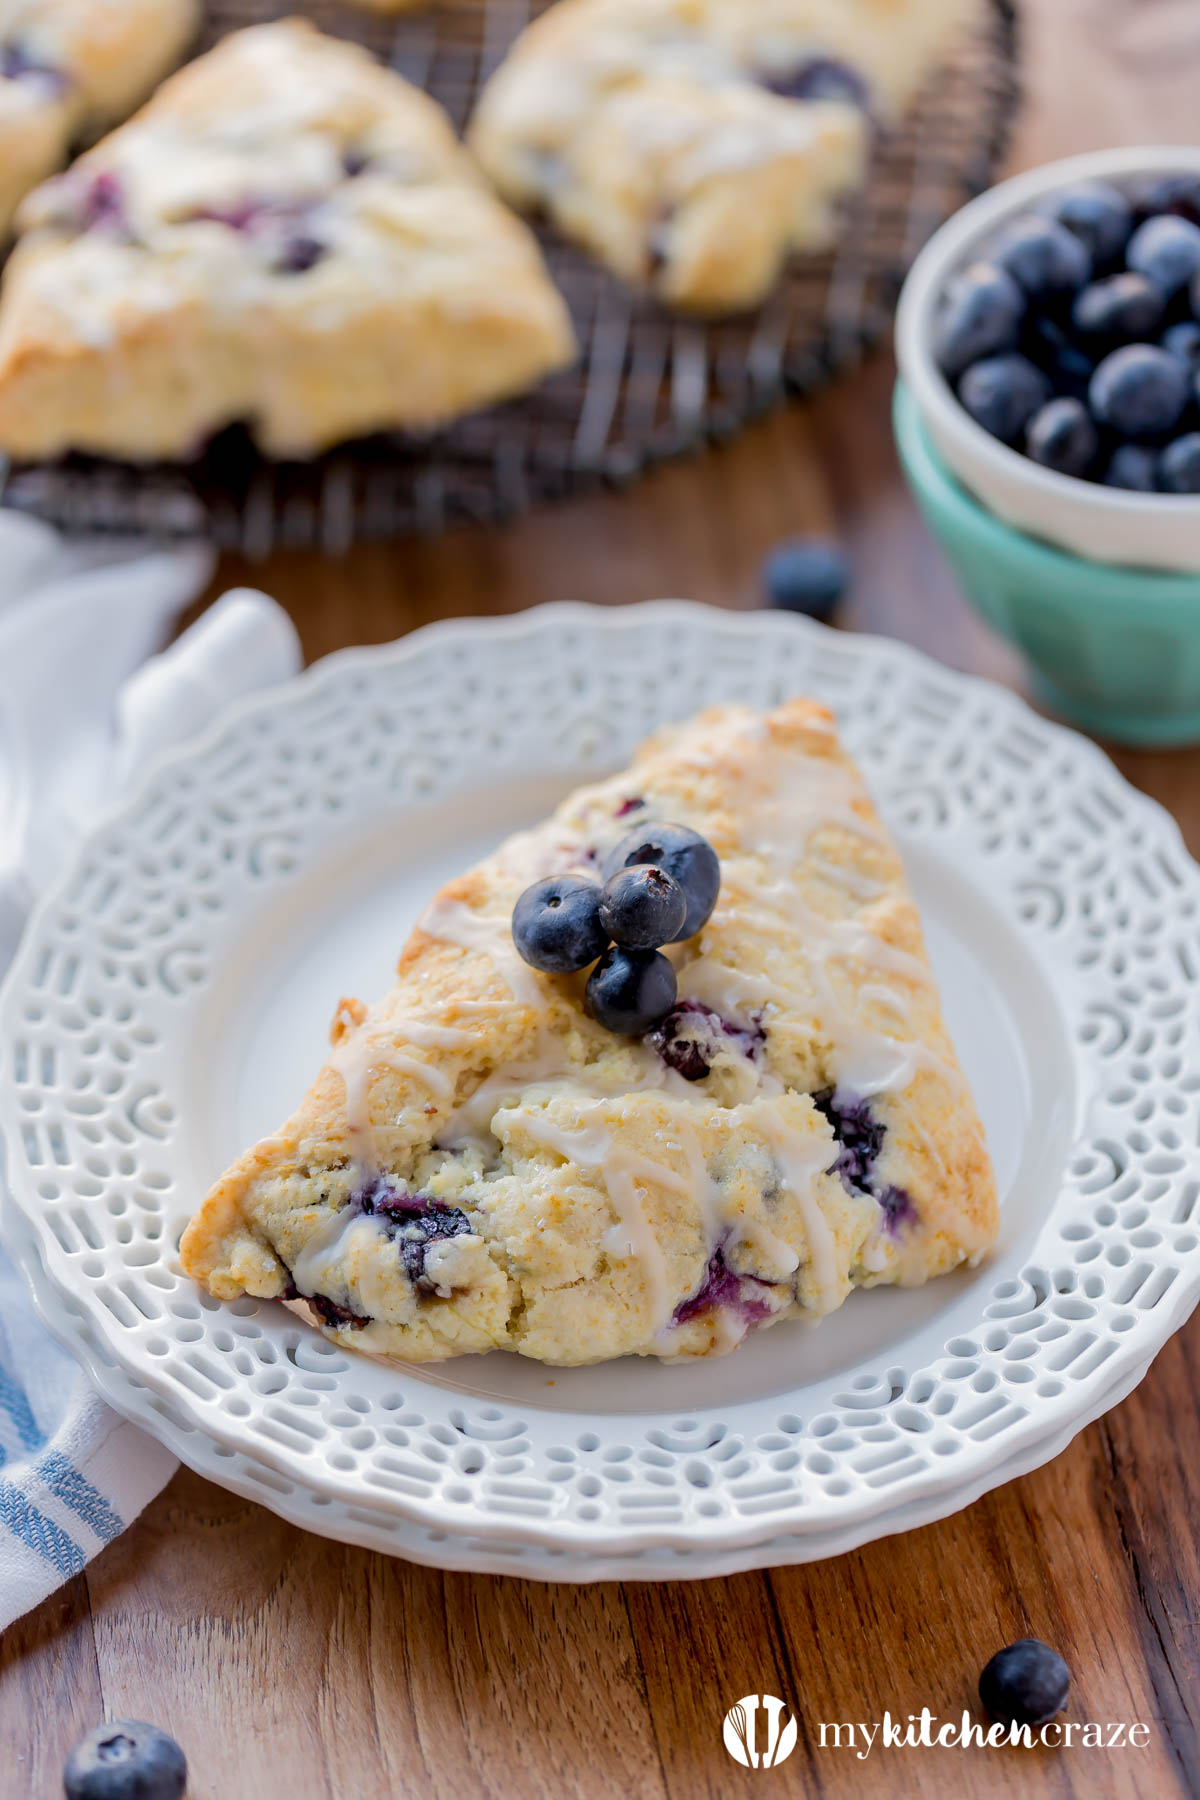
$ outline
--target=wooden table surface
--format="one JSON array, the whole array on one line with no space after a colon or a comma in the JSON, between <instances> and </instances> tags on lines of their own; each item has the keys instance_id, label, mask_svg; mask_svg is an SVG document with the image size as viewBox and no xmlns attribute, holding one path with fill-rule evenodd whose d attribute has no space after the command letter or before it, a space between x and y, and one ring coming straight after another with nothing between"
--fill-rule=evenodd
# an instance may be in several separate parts
<instances>
[{"instance_id":1,"label":"wooden table surface","mask_svg":"<svg viewBox=\"0 0 1200 1800\"><path fill-rule=\"evenodd\" d=\"M177 1735L192 1762L192 1800L377 1800L377 1796L693 1798L755 1791L820 1796L1188 1796L1200 1793L1200 1645L1195 1483L1200 1464L1200 1316L1170 1342L1137 1392L1048 1466L941 1523L821 1564L692 1584L561 1587L439 1573L311 1537L183 1470L127 1534L0 1642L0 1798L56 1797L69 1745L103 1715L151 1718ZM212 591L245 579L289 606L311 658L348 643L383 641L443 615L503 612L565 596L612 604L672 593L736 607L756 605L760 557L782 535L835 527L851 549L856 579L840 623L903 637L953 665L1020 685L1019 665L968 610L901 485L887 426L891 367L882 355L813 405L776 416L723 450L661 471L627 495L599 495L494 531L466 529L434 541L366 549L339 563L283 554L255 568L227 561ZM1025 0L1026 104L1013 166L1108 143L1193 140L1200 43L1199 0ZM1023 1752L875 1749L866 1763L818 1741L818 1723L921 1711L954 1717L972 1703L978 1670L997 1646L1029 1633L1055 1643L1073 1668L1071 1718L1149 1724L1147 1748ZM801 1721L797 1752L770 1777L737 1768L721 1747L720 1720L737 1696L766 1691L785 1697ZM1200 752L1116 755L1123 772L1170 807L1200 851Z\"/></svg>"}]
</instances>

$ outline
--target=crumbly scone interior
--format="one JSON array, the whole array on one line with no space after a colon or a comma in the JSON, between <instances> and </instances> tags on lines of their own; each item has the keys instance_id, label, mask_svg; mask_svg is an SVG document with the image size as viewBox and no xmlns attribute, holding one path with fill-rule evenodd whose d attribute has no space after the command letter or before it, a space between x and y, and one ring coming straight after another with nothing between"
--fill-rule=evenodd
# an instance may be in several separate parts
<instances>
[{"instance_id":1,"label":"crumbly scone interior","mask_svg":"<svg viewBox=\"0 0 1200 1800\"><path fill-rule=\"evenodd\" d=\"M789 1314L825 1315L856 1285L920 1282L986 1250L996 1231L995 1192L981 1127L948 1037L900 863L823 707L795 700L764 719L740 707L721 708L649 740L628 771L574 794L545 826L519 835L433 900L401 956L395 989L372 1007L344 1000L334 1022L332 1055L299 1112L218 1181L183 1238L184 1267L222 1298L246 1292L306 1299L325 1328L348 1345L421 1360L500 1347L561 1364L632 1354L697 1355L732 1347L748 1330ZM672 947L680 1000L660 1031L642 1042L618 1039L596 1025L581 1008L583 976L542 976L519 960L508 928L514 900L539 875L595 864L630 827L657 817L701 830L721 856L722 888L714 915L696 938Z\"/></svg>"}]
</instances>

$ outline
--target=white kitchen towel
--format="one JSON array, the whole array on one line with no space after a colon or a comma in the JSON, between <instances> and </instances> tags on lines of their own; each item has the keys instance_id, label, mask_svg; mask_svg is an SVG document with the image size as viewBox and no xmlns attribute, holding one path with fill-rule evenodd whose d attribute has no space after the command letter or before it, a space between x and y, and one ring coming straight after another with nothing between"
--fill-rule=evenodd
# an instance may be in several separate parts
<instances>
[{"instance_id":1,"label":"white kitchen towel","mask_svg":"<svg viewBox=\"0 0 1200 1800\"><path fill-rule=\"evenodd\" d=\"M153 753L197 730L227 699L285 679L301 665L295 630L277 603L248 589L227 593L165 652L154 655L209 577L213 557L203 545L154 550L132 544L69 544L37 522L0 509L0 970L8 966L30 903L63 864L82 831L138 778ZM165 1449L107 1407L37 1320L17 1269L0 1245L0 1629L38 1603L123 1530L170 1477L176 1462Z\"/></svg>"}]
</instances>

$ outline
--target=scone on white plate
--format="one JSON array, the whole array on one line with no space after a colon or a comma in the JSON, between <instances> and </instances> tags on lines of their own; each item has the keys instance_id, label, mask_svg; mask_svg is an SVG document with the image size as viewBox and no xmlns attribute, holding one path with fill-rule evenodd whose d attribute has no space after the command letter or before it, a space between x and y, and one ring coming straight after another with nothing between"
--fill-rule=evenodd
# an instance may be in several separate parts
<instances>
[{"instance_id":1,"label":"scone on white plate","mask_svg":"<svg viewBox=\"0 0 1200 1800\"><path fill-rule=\"evenodd\" d=\"M16 207L28 190L63 165L73 144L90 139L128 115L181 56L199 24L200 0L0 0L0 242L7 236Z\"/></svg>"},{"instance_id":2,"label":"scone on white plate","mask_svg":"<svg viewBox=\"0 0 1200 1800\"><path fill-rule=\"evenodd\" d=\"M666 305L716 315L751 307L767 295L791 253L823 248L835 233L835 200L864 180L872 121L898 117L941 56L974 0L559 0L524 31L484 90L471 125L470 144L503 196L519 208L537 210L631 283L649 286Z\"/></svg>"},{"instance_id":3,"label":"scone on white plate","mask_svg":"<svg viewBox=\"0 0 1200 1800\"><path fill-rule=\"evenodd\" d=\"M982 1128L946 1029L903 868L825 707L799 699L764 717L739 707L718 708L651 738L626 772L575 792L542 827L518 835L434 898L402 952L393 991L371 1006L343 999L334 1020L332 1054L297 1113L219 1179L182 1238L183 1267L217 1297L274 1296L293 1302L343 1346L422 1361L501 1348L556 1365L633 1355L713 1355L782 1318L820 1319L858 1286L918 1283L986 1253L997 1231L996 1192ZM613 924L587 883L622 869L621 935L640 932L647 906L684 904L649 935L667 949L609 953L588 972ZM515 920L513 908L531 884L546 880ZM540 973L547 960L579 972Z\"/></svg>"},{"instance_id":4,"label":"scone on white plate","mask_svg":"<svg viewBox=\"0 0 1200 1800\"><path fill-rule=\"evenodd\" d=\"M525 390L574 356L572 326L530 231L490 193L438 104L357 48L292 19L235 34L170 79L138 115L25 200L18 219L21 234L0 289L0 449L17 458L42 459L73 449L132 459L187 457L220 427L244 419L269 455L304 458L342 439L376 430L429 427Z\"/></svg>"}]
</instances>

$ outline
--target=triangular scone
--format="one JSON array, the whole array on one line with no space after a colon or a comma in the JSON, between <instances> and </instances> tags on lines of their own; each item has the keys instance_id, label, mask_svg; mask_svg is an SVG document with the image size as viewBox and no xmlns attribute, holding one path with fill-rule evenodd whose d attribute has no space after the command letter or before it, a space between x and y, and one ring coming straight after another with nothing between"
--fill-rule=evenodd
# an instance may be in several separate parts
<instances>
[{"instance_id":1,"label":"triangular scone","mask_svg":"<svg viewBox=\"0 0 1200 1800\"><path fill-rule=\"evenodd\" d=\"M63 164L72 145L90 139L129 114L184 51L199 22L199 0L0 0L0 241L7 235L14 210L25 193Z\"/></svg>"},{"instance_id":2,"label":"triangular scone","mask_svg":"<svg viewBox=\"0 0 1200 1800\"><path fill-rule=\"evenodd\" d=\"M738 707L719 708L650 739L627 772L575 793L542 828L517 836L434 899L400 957L396 987L372 1008L344 1000L335 1019L332 1056L296 1115L219 1180L183 1237L183 1266L215 1294L305 1297L324 1328L345 1345L421 1361L500 1347L561 1365L635 1354L702 1355L732 1347L752 1326L835 1309L855 1285L921 1282L987 1250L997 1229L994 1182L979 1120L946 1031L901 864L823 706L797 699L764 718ZM676 1011L644 1042L613 1037L582 1010L584 977L535 974L515 953L509 921L518 894L541 874L594 865L630 827L655 818L703 832L722 860L717 910L698 936L672 948L680 992Z\"/></svg>"},{"instance_id":3,"label":"triangular scone","mask_svg":"<svg viewBox=\"0 0 1200 1800\"><path fill-rule=\"evenodd\" d=\"M22 231L0 293L0 448L17 457L44 458L72 448L136 459L193 455L215 429L245 419L269 454L305 456L346 437L384 429L430 426L526 389L573 357L573 337L565 305L549 280L533 236L489 193L439 105L358 48L292 19L237 33L169 80L135 118L26 200L17 220Z\"/></svg>"},{"instance_id":4,"label":"triangular scone","mask_svg":"<svg viewBox=\"0 0 1200 1800\"><path fill-rule=\"evenodd\" d=\"M471 146L500 191L514 205L541 211L628 281L647 284L668 305L717 315L750 306L766 295L789 253L822 248L834 234L834 200L864 179L872 120L895 118L939 59L973 0L559 0L526 27L483 92L470 127Z\"/></svg>"}]
</instances>

